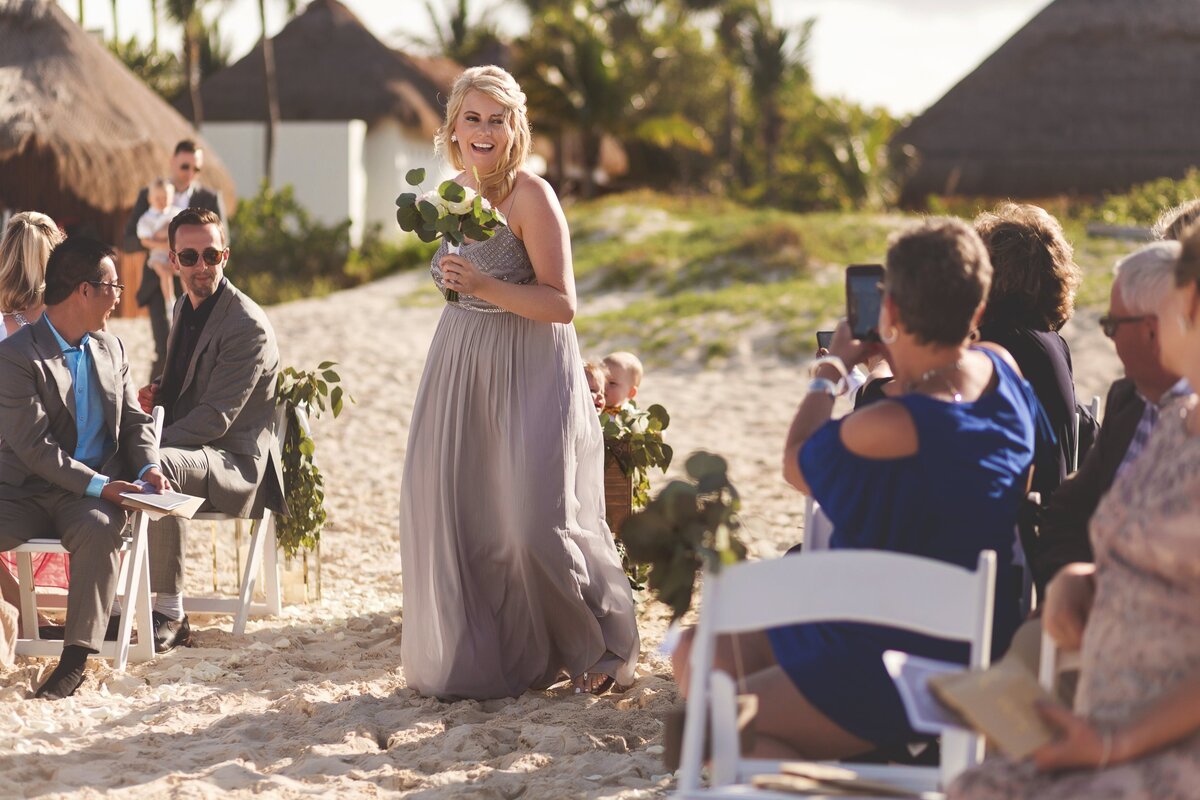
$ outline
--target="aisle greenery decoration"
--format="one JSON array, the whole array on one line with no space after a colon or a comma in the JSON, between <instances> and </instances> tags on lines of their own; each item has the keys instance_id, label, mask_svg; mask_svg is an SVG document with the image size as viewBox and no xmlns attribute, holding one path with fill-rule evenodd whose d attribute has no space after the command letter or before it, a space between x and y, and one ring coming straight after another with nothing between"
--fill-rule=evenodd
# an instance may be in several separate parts
<instances>
[{"instance_id":1,"label":"aisle greenery decoration","mask_svg":"<svg viewBox=\"0 0 1200 800\"><path fill-rule=\"evenodd\" d=\"M341 378L333 369L335 362L323 361L312 372L287 367L278 374L275 394L276 402L285 405L285 429L281 444L285 496L290 515L278 517L275 524L276 541L287 557L294 557L302 551L312 551L317 547L327 516L324 507L324 479L314 460L315 446L306 418L317 418L328 408L336 419L342 411L346 400L354 401L340 386Z\"/></svg>"},{"instance_id":2,"label":"aisle greenery decoration","mask_svg":"<svg viewBox=\"0 0 1200 800\"><path fill-rule=\"evenodd\" d=\"M649 485L648 473L650 468L657 467L665 472L669 467L673 457L673 449L663 441L662 432L670 425L670 418L665 408L657 403L643 411L630 403L618 409L616 414L605 414L601 416L606 451L619 465L623 474L632 479L632 506L634 510L643 508L649 500Z\"/></svg>"},{"instance_id":3,"label":"aisle greenery decoration","mask_svg":"<svg viewBox=\"0 0 1200 800\"><path fill-rule=\"evenodd\" d=\"M627 520L622 530L622 538L629 558L635 562L649 565L649 588L656 598L671 608L673 621L683 616L690 608L697 574L703 568L712 573L746 558L747 549L738 537L740 500L738 493L728 478L726 459L712 453L697 451L688 457L685 466L689 480L673 480L651 501Z\"/></svg>"}]
</instances>

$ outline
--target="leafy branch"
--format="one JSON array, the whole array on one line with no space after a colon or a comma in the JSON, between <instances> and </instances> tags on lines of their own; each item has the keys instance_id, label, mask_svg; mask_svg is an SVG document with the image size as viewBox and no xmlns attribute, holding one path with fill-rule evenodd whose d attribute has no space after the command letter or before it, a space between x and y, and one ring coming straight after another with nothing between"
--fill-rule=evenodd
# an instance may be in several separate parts
<instances>
[{"instance_id":1,"label":"leafy branch","mask_svg":"<svg viewBox=\"0 0 1200 800\"><path fill-rule=\"evenodd\" d=\"M644 507L649 499L649 487L648 473L650 468L657 467L665 472L669 467L673 457L673 449L663 441L662 432L670 425L670 416L662 405L654 404L643 411L630 404L625 404L616 413L602 415L602 426L605 442L606 451L619 465L623 474L632 479L632 508L637 509Z\"/></svg>"},{"instance_id":2,"label":"leafy branch","mask_svg":"<svg viewBox=\"0 0 1200 800\"><path fill-rule=\"evenodd\" d=\"M289 515L276 520L276 540L287 556L295 556L299 551L316 549L327 516L324 506L324 479L314 460L315 446L308 420L319 416L328 409L336 419L342 411L345 399L354 400L340 387L341 378L332 368L336 362L326 361L319 364L315 371L301 371L288 366L278 374L275 393L276 402L286 406L284 434L281 445L285 494Z\"/></svg>"},{"instance_id":3,"label":"leafy branch","mask_svg":"<svg viewBox=\"0 0 1200 800\"><path fill-rule=\"evenodd\" d=\"M673 620L682 617L690 607L697 574L702 567L717 573L722 567L746 559L746 546L738 539L740 499L727 474L727 463L722 457L699 450L688 457L685 467L690 480L673 480L641 510L630 517L622 527L622 541L631 560L650 565L649 588L660 601L671 607Z\"/></svg>"}]
</instances>

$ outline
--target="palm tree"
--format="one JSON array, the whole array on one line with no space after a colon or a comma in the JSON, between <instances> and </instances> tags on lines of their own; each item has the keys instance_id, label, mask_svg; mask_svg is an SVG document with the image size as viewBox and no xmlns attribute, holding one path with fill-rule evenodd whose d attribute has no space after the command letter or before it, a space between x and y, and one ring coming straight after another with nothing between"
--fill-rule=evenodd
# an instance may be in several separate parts
<instances>
[{"instance_id":1,"label":"palm tree","mask_svg":"<svg viewBox=\"0 0 1200 800\"><path fill-rule=\"evenodd\" d=\"M262 48L264 63L264 82L266 93L266 125L264 129L264 177L268 186L273 186L273 157L275 141L280 119L276 74L276 67L273 50L273 44L267 32L266 11L267 0L258 0ZM285 0L288 19L294 16L297 10L297 0Z\"/></svg>"},{"instance_id":2,"label":"palm tree","mask_svg":"<svg viewBox=\"0 0 1200 800\"><path fill-rule=\"evenodd\" d=\"M151 53L157 54L158 50L159 16L159 0L150 0L152 29Z\"/></svg>"},{"instance_id":3,"label":"palm tree","mask_svg":"<svg viewBox=\"0 0 1200 800\"><path fill-rule=\"evenodd\" d=\"M114 42L119 42L120 40L118 25L117 0L110 0L113 26L112 38Z\"/></svg>"},{"instance_id":4,"label":"palm tree","mask_svg":"<svg viewBox=\"0 0 1200 800\"><path fill-rule=\"evenodd\" d=\"M795 29L777 27L772 20L769 6L760 6L751 18L744 54L754 100L760 113L760 137L763 145L765 173L769 182L776 177L776 159L784 127L784 119L780 106L780 95L789 78L798 77L807 82L807 50L814 20L808 20Z\"/></svg>"},{"instance_id":5,"label":"palm tree","mask_svg":"<svg viewBox=\"0 0 1200 800\"><path fill-rule=\"evenodd\" d=\"M204 26L201 8L204 0L166 0L165 9L167 17L181 26L183 33L183 68L190 100L193 125L198 129L203 124L203 112L199 88L201 77L201 41L204 34Z\"/></svg>"},{"instance_id":6,"label":"palm tree","mask_svg":"<svg viewBox=\"0 0 1200 800\"><path fill-rule=\"evenodd\" d=\"M424 5L433 34L427 37L413 34L407 31L399 32L400 39L419 47L439 54L466 66L478 65L480 56L502 40L495 24L481 20L472 24L470 17L470 0L455 0L444 20L433 0L425 0ZM446 5L451 0L443 0Z\"/></svg>"}]
</instances>

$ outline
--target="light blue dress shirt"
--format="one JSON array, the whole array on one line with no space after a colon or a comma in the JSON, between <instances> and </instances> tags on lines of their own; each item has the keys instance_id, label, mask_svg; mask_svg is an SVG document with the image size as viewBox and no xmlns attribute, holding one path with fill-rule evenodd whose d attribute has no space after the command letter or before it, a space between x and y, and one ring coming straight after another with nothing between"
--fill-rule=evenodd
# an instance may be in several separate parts
<instances>
[{"instance_id":1,"label":"light blue dress shirt","mask_svg":"<svg viewBox=\"0 0 1200 800\"><path fill-rule=\"evenodd\" d=\"M94 378L93 360L88 346L90 334L85 333L77 347L71 345L61 336L47 316L46 320L61 349L72 377L76 416L77 442L73 457L94 470L98 470L103 464L114 443L105 426L101 394ZM90 497L100 497L102 489L110 481L108 477L97 472L89 482L85 494ZM139 473L139 477L155 465L151 464L145 466Z\"/></svg>"}]
</instances>

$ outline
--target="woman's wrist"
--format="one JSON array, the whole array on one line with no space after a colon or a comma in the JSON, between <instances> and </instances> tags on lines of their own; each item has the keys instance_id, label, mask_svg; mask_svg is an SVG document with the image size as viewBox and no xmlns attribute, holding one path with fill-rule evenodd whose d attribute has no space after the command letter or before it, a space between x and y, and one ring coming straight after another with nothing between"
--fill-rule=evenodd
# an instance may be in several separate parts
<instances>
[{"instance_id":1,"label":"woman's wrist","mask_svg":"<svg viewBox=\"0 0 1200 800\"><path fill-rule=\"evenodd\" d=\"M812 374L812 378L817 379L825 379L834 382L835 384L841 380L843 376L840 370L832 364L825 363L818 365Z\"/></svg>"}]
</instances>

